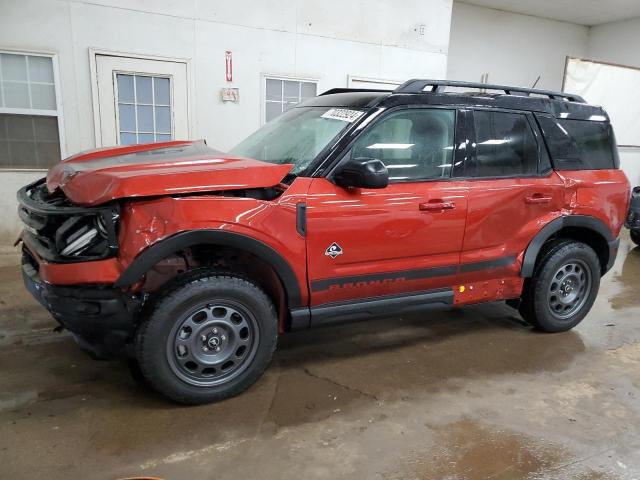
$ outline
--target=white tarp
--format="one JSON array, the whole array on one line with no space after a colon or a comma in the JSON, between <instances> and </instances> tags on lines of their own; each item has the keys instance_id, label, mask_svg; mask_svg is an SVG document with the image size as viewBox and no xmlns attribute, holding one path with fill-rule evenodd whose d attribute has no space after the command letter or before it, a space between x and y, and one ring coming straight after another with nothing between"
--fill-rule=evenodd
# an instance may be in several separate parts
<instances>
[{"instance_id":1,"label":"white tarp","mask_svg":"<svg viewBox=\"0 0 640 480\"><path fill-rule=\"evenodd\" d=\"M584 60L569 58L567 64L565 74L564 91L581 95L589 103L603 106L610 116L619 145L629 145L640 146L640 69L629 67L619 66Z\"/></svg>"}]
</instances>

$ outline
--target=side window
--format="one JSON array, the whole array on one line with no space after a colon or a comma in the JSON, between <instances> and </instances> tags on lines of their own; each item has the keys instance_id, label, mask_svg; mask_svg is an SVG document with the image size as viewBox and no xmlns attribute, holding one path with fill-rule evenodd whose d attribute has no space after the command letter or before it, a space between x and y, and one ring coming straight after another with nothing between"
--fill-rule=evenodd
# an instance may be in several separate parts
<instances>
[{"instance_id":1,"label":"side window","mask_svg":"<svg viewBox=\"0 0 640 480\"><path fill-rule=\"evenodd\" d=\"M542 129L556 169L561 170L610 169L617 168L615 154L615 141L611 126L606 122L582 120L572 120L562 119L558 120L542 115L537 115L538 121Z\"/></svg>"},{"instance_id":2,"label":"side window","mask_svg":"<svg viewBox=\"0 0 640 480\"><path fill-rule=\"evenodd\" d=\"M538 170L538 146L525 114L483 111L478 110L473 113L474 120L476 151L475 158L471 157L465 165L463 176L470 177L504 177L536 174Z\"/></svg>"},{"instance_id":3,"label":"side window","mask_svg":"<svg viewBox=\"0 0 640 480\"><path fill-rule=\"evenodd\" d=\"M389 172L390 182L405 182L449 178L451 170L454 146L455 111L439 109L408 109L390 114L375 124L356 141L351 154L351 158L377 158L385 164Z\"/></svg>"}]
</instances>

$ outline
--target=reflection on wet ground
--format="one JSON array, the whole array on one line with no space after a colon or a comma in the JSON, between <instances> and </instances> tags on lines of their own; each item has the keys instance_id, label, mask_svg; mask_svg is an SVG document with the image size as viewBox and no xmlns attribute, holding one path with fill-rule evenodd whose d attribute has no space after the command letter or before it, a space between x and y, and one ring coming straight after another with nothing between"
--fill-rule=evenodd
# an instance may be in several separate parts
<instances>
[{"instance_id":1,"label":"reflection on wet ground","mask_svg":"<svg viewBox=\"0 0 640 480\"><path fill-rule=\"evenodd\" d=\"M614 282L621 286L620 292L610 298L611 305L614 310L620 310L629 307L638 306L640 292L638 290L638 281L640 278L640 246L637 246L629 251L619 274L615 277Z\"/></svg>"},{"instance_id":2,"label":"reflection on wet ground","mask_svg":"<svg viewBox=\"0 0 640 480\"><path fill-rule=\"evenodd\" d=\"M219 404L187 408L172 405L133 382L121 364L93 361L80 352L67 334L52 333L53 322L23 291L16 267L5 257L0 277L0 478L112 478L129 475L153 475L165 478L417 478L485 479L542 478L640 478L640 402L640 297L640 252L625 235L615 267L604 279L596 305L585 321L571 332L553 335L537 333L522 323L515 311L500 303L300 332L282 337L274 363L263 378L245 394Z\"/></svg>"}]
</instances>

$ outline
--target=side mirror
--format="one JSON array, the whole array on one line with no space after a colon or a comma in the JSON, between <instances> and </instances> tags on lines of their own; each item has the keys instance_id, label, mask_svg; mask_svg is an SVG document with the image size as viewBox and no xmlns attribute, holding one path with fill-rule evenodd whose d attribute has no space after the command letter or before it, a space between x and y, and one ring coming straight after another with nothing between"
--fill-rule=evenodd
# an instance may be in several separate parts
<instances>
[{"instance_id":1,"label":"side mirror","mask_svg":"<svg viewBox=\"0 0 640 480\"><path fill-rule=\"evenodd\" d=\"M372 158L362 157L349 159L345 164L340 166L338 171L333 176L335 183L339 186L345 188L359 188L376 189L385 188L389 182L389 178L387 168L381 160Z\"/></svg>"}]
</instances>

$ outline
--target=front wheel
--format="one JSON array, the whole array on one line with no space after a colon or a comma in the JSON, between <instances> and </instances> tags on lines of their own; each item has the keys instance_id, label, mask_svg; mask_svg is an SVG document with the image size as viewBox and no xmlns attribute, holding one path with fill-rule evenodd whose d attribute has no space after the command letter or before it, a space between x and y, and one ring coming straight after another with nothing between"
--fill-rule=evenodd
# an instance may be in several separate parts
<instances>
[{"instance_id":1,"label":"front wheel","mask_svg":"<svg viewBox=\"0 0 640 480\"><path fill-rule=\"evenodd\" d=\"M269 364L276 346L277 336L277 316L272 302L260 288L245 279L229 275L204 274L195 278L191 277L164 294L155 304L152 312L140 326L136 335L136 355L141 372L151 386L174 401L185 404L198 404L221 400L242 392L258 379Z\"/></svg>"},{"instance_id":2,"label":"front wheel","mask_svg":"<svg viewBox=\"0 0 640 480\"><path fill-rule=\"evenodd\" d=\"M557 332L569 330L578 324L589 312L598 293L601 269L599 260L592 248L583 243L570 240L558 240L546 249L525 289L520 307L520 313L525 320L540 330L548 332Z\"/></svg>"}]
</instances>

